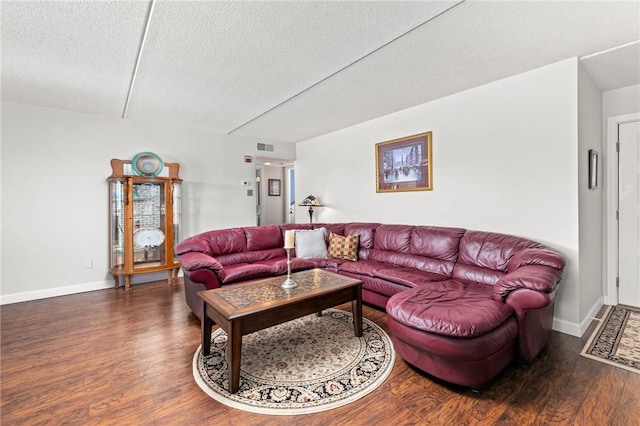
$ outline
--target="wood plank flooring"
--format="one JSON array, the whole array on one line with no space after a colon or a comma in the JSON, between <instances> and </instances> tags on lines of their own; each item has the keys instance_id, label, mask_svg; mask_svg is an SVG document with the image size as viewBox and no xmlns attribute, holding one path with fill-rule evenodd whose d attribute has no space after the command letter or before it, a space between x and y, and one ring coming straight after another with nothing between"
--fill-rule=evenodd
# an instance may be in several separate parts
<instances>
[{"instance_id":1,"label":"wood plank flooring","mask_svg":"<svg viewBox=\"0 0 640 426\"><path fill-rule=\"evenodd\" d=\"M539 357L530 365L513 364L486 389L479 393L440 382L411 367L398 357L390 377L374 392L349 405L322 413L294 416L273 416L253 414L227 407L206 396L195 383L192 374L192 357L200 342L200 323L185 304L182 283L170 285L166 281L134 286L133 292L111 289L8 305L0 306L1 384L0 424L5 425L95 425L99 424L128 425L439 425L640 425L640 375L579 356L594 324L582 339L556 332ZM363 315L388 331L385 312L365 305ZM340 307L348 310L349 304Z\"/></svg>"}]
</instances>

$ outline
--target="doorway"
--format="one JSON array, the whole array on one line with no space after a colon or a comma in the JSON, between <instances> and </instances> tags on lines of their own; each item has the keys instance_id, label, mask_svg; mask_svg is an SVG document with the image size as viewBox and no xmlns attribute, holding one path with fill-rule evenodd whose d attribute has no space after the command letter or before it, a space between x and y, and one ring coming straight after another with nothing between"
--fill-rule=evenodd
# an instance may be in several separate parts
<instances>
[{"instance_id":1,"label":"doorway","mask_svg":"<svg viewBox=\"0 0 640 426\"><path fill-rule=\"evenodd\" d=\"M606 204L607 232L607 283L605 304L623 304L640 307L640 197L639 193L640 179L640 114L631 114L623 116L610 118L608 122L607 152L609 157L607 163L607 175L608 179Z\"/></svg>"},{"instance_id":2,"label":"doorway","mask_svg":"<svg viewBox=\"0 0 640 426\"><path fill-rule=\"evenodd\" d=\"M295 221L295 217L291 213L291 203L295 203L295 198L293 195L295 186L293 161L263 157L256 157L256 223L258 226L263 225L270 225L274 224L278 225Z\"/></svg>"}]
</instances>

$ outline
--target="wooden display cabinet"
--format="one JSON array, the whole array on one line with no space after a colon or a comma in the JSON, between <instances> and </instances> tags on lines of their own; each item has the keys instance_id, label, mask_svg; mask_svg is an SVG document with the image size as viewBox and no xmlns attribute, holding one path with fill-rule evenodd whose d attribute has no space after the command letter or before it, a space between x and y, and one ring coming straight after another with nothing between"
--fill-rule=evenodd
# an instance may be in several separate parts
<instances>
[{"instance_id":1,"label":"wooden display cabinet","mask_svg":"<svg viewBox=\"0 0 640 426\"><path fill-rule=\"evenodd\" d=\"M112 175L108 178L109 186L109 200L110 272L114 278L116 288L120 287L120 277L124 276L125 290L131 290L131 275L168 270L168 282L172 283L177 276L180 265L173 248L180 238L181 208L181 180L178 176L179 170L179 163L163 163L162 171L156 176L137 175L131 165L131 161L111 159Z\"/></svg>"}]
</instances>

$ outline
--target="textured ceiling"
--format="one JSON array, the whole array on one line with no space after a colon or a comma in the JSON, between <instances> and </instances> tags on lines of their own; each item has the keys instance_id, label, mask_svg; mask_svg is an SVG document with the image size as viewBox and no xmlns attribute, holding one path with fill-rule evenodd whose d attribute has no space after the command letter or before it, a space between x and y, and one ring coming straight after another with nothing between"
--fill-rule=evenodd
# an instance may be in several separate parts
<instances>
[{"instance_id":1,"label":"textured ceiling","mask_svg":"<svg viewBox=\"0 0 640 426\"><path fill-rule=\"evenodd\" d=\"M630 44L640 39L640 1L617 2L517 2L453 1L391 2L240 2L114 1L34 2L2 0L2 99L116 117L171 123L269 140L296 142L570 57L584 57L584 65L603 90L640 83L640 43Z\"/></svg>"}]
</instances>

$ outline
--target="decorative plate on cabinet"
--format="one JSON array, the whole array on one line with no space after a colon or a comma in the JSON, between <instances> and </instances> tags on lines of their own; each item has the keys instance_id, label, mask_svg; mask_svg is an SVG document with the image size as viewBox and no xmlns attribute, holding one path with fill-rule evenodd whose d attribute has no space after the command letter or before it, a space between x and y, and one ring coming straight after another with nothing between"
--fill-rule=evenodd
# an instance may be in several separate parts
<instances>
[{"instance_id":1,"label":"decorative plate on cabinet","mask_svg":"<svg viewBox=\"0 0 640 426\"><path fill-rule=\"evenodd\" d=\"M164 166L164 165L161 159L157 154L150 152L141 152L134 156L131 162L132 168L134 173L141 176L158 176L161 172Z\"/></svg>"},{"instance_id":2,"label":"decorative plate on cabinet","mask_svg":"<svg viewBox=\"0 0 640 426\"><path fill-rule=\"evenodd\" d=\"M155 228L142 228L144 229L139 229L134 232L134 245L141 247L153 247L161 245L165 239L165 235L162 230Z\"/></svg>"}]
</instances>

